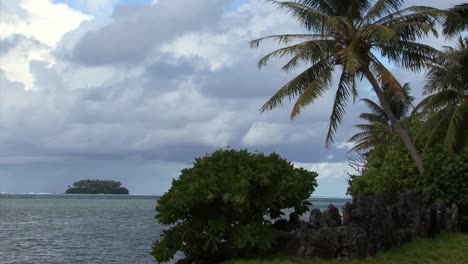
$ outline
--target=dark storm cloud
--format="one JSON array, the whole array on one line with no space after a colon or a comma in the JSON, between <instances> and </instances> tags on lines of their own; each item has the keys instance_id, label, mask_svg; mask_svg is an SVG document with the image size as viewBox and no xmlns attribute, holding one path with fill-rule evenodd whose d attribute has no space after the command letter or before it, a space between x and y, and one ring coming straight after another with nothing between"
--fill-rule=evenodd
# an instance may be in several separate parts
<instances>
[{"instance_id":1,"label":"dark storm cloud","mask_svg":"<svg viewBox=\"0 0 468 264\"><path fill-rule=\"evenodd\" d=\"M161 0L157 4L152 6L134 5L123 5L116 8L113 14L113 21L109 24L97 30L89 32L77 43L71 56L72 60L85 64L94 65L117 63L130 63L139 61L143 58L148 55L151 50L160 43L166 42L183 33L194 30L199 30L217 23L218 19L222 16L224 10L233 1L229 0L193 0L189 1L181 0Z\"/></svg>"}]
</instances>

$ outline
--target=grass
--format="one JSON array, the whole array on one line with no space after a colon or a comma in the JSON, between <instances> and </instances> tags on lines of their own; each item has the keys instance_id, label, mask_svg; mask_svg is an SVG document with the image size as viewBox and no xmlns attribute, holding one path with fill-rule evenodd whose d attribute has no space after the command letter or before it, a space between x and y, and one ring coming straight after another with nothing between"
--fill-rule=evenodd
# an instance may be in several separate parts
<instances>
[{"instance_id":1,"label":"grass","mask_svg":"<svg viewBox=\"0 0 468 264\"><path fill-rule=\"evenodd\" d=\"M398 264L402 263L421 264L446 263L449 264L468 264L468 234L443 234L434 239L422 239L411 242L397 248L392 249L386 252L379 253L374 257L370 257L363 260L344 261L329 260L325 260L314 258L301 258L297 257L249 260L229 260L223 264L330 264L334 263L357 264L370 264L374 263L385 264Z\"/></svg>"}]
</instances>

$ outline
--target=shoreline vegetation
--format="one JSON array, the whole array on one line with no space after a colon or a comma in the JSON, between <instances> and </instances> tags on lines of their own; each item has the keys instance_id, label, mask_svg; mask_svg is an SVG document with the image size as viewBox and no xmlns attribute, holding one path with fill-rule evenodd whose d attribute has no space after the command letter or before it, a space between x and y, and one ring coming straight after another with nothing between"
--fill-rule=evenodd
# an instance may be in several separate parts
<instances>
[{"instance_id":1,"label":"shoreline vegetation","mask_svg":"<svg viewBox=\"0 0 468 264\"><path fill-rule=\"evenodd\" d=\"M354 144L350 152L350 166L356 171L349 175L347 194L353 195L353 203L346 203L341 217L338 209L332 205L324 212L312 210L307 223L299 219L309 204L303 201L316 190L318 173L297 168L276 153L266 157L262 152L250 153L246 150L220 150L196 159L192 168L183 169L178 179L173 180L171 188L158 202L156 220L168 227L153 245L151 253L158 262L168 262L179 251L187 258L177 263L218 263L230 259L276 255L305 256L310 260L296 261L300 258L275 259L271 261L225 262L232 264L330 263L315 258L343 260L363 259L415 239L433 237L439 233L465 231L468 225L468 98L468 39L461 36L462 31L468 30L468 2L444 9L428 6L404 6L404 0L363 0L343 1L311 0L277 1L266 0L277 8L289 14L304 30L299 33L269 35L252 40L250 46L257 49L268 41L277 44L277 48L265 54L256 65L262 69L272 62L282 63L282 70L289 73L303 65L308 67L281 86L260 108L261 113L282 107L285 100L293 103L290 118L294 119L306 108L331 90L335 90L325 143L328 148L335 144L336 132L344 120L348 104L361 98L371 111L358 116L366 122L355 126L360 130L346 142ZM435 263L466 263L468 243L456 241L439 254L429 245L440 244L440 240L422 241L391 252L401 252L380 261L377 254L376 263ZM390 64L409 72L425 72L426 80L421 83L425 98L414 108L409 82L405 84L392 71ZM440 25L445 38L459 35L458 46L440 49L420 42L427 37L439 38ZM360 97L361 80L367 81L378 101ZM285 208L293 208L288 220L280 219ZM271 221L265 221L264 215L268 215Z\"/></svg>"},{"instance_id":2,"label":"shoreline vegetation","mask_svg":"<svg viewBox=\"0 0 468 264\"><path fill-rule=\"evenodd\" d=\"M72 186L68 186L68 188L64 194L117 194L128 195L130 190L120 185L122 185L120 182L111 180L92 180L88 179L86 180L82 180L75 182Z\"/></svg>"},{"instance_id":3,"label":"shoreline vegetation","mask_svg":"<svg viewBox=\"0 0 468 264\"><path fill-rule=\"evenodd\" d=\"M385 252L380 252L374 257L369 257L363 260L353 260L345 262L348 264L370 264L377 263L381 264L400 263L412 263L416 264L437 263L464 264L468 258L468 234L460 233L448 233L440 235L435 238L425 239L420 239L404 244L400 247L394 248ZM318 258L282 257L273 257L264 259L237 259L224 262L222 264L313 264L320 264L343 263L336 260L326 260Z\"/></svg>"}]
</instances>

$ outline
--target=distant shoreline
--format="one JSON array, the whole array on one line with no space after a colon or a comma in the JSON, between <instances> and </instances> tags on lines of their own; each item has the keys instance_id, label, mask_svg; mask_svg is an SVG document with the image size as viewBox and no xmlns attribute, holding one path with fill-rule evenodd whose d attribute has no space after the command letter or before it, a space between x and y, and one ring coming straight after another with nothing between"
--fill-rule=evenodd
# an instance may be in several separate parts
<instances>
[{"instance_id":1,"label":"distant shoreline","mask_svg":"<svg viewBox=\"0 0 468 264\"><path fill-rule=\"evenodd\" d=\"M154 196L159 197L163 195L164 194L140 194L136 193L136 194L132 193L128 194L78 194L56 193L41 193L43 192L38 193L32 192L22 193L18 193L0 192L0 195L54 195L81 196L87 196L85 195L91 196L95 195L122 196ZM311 199L331 199L336 200L334 199L347 200L352 200L352 196L312 196L308 198Z\"/></svg>"}]
</instances>

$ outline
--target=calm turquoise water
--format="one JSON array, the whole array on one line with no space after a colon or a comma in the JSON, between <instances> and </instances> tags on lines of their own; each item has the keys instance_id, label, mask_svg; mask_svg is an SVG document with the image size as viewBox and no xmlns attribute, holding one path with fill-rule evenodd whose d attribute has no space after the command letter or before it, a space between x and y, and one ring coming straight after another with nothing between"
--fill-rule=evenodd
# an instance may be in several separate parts
<instances>
[{"instance_id":1,"label":"calm turquoise water","mask_svg":"<svg viewBox=\"0 0 468 264\"><path fill-rule=\"evenodd\" d=\"M0 194L0 264L35 264L96 263L135 264L156 263L149 254L152 243L157 240L164 227L156 222L154 218L157 197L153 196L76 195L16 195ZM340 209L347 199L321 198L312 200L314 206L323 209L333 202Z\"/></svg>"}]
</instances>

